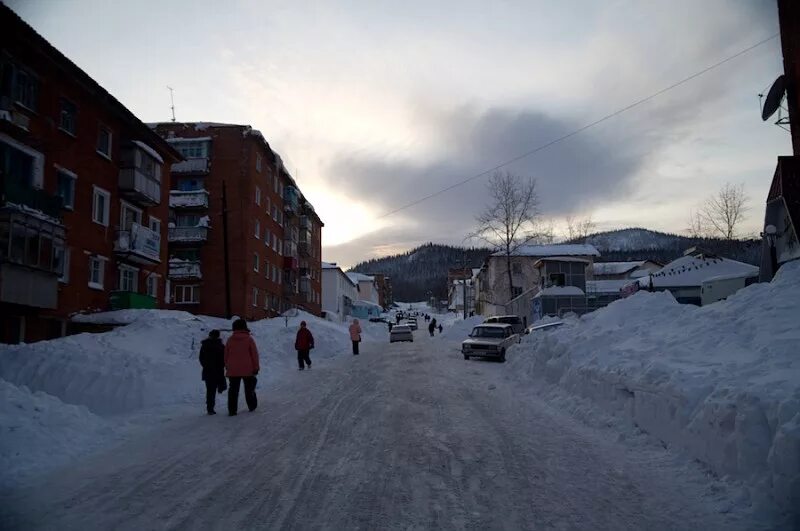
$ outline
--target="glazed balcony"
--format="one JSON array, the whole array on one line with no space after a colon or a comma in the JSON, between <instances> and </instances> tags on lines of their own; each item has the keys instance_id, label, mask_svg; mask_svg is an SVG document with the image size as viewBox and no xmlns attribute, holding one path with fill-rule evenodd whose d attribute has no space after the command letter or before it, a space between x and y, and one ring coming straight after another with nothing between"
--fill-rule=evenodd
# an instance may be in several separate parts
<instances>
[{"instance_id":1,"label":"glazed balcony","mask_svg":"<svg viewBox=\"0 0 800 531\"><path fill-rule=\"evenodd\" d=\"M201 190L185 191L174 190L170 191L170 207L176 209L207 209L209 204L209 193L204 189Z\"/></svg>"},{"instance_id":2,"label":"glazed balcony","mask_svg":"<svg viewBox=\"0 0 800 531\"><path fill-rule=\"evenodd\" d=\"M154 178L146 175L139 168L122 168L119 174L119 187L121 194L131 200L146 206L151 206L160 204L161 200L161 183Z\"/></svg>"},{"instance_id":3,"label":"glazed balcony","mask_svg":"<svg viewBox=\"0 0 800 531\"><path fill-rule=\"evenodd\" d=\"M161 238L160 234L142 225L133 222L129 230L121 230L117 232L114 249L115 254L131 261L147 265L149 264L160 263Z\"/></svg>"},{"instance_id":4,"label":"glazed balcony","mask_svg":"<svg viewBox=\"0 0 800 531\"><path fill-rule=\"evenodd\" d=\"M201 263L198 261L194 261L175 259L169 261L169 267L168 276L172 279L198 279L202 278Z\"/></svg>"},{"instance_id":5,"label":"glazed balcony","mask_svg":"<svg viewBox=\"0 0 800 531\"><path fill-rule=\"evenodd\" d=\"M198 243L207 241L208 237L208 227L204 226L196 226L192 227L170 227L168 230L168 241L171 243Z\"/></svg>"}]
</instances>

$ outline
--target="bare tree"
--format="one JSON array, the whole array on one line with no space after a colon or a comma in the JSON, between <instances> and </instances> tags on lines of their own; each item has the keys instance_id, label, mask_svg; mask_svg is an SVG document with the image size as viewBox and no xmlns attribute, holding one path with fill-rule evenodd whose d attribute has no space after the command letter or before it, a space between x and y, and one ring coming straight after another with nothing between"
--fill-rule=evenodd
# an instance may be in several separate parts
<instances>
[{"instance_id":1,"label":"bare tree","mask_svg":"<svg viewBox=\"0 0 800 531\"><path fill-rule=\"evenodd\" d=\"M703 216L699 210L691 209L689 216L688 225L686 232L690 237L697 238L706 238L708 233L706 223Z\"/></svg>"},{"instance_id":2,"label":"bare tree","mask_svg":"<svg viewBox=\"0 0 800 531\"><path fill-rule=\"evenodd\" d=\"M585 242L588 237L594 230L596 226L590 215L583 218L577 218L572 215L566 216L566 222L569 241L578 241Z\"/></svg>"},{"instance_id":3,"label":"bare tree","mask_svg":"<svg viewBox=\"0 0 800 531\"><path fill-rule=\"evenodd\" d=\"M536 229L539 216L538 199L535 179L529 177L526 181L523 177L507 172L496 171L490 178L488 185L490 200L485 209L476 219L477 227L472 236L482 239L498 252L502 252L505 257L510 300L514 295L511 259L518 248L541 236Z\"/></svg>"},{"instance_id":4,"label":"bare tree","mask_svg":"<svg viewBox=\"0 0 800 531\"><path fill-rule=\"evenodd\" d=\"M748 200L742 184L736 185L726 183L717 194L708 198L699 210L699 216L707 232L720 235L727 240L733 240L736 235L737 228L743 220L747 207Z\"/></svg>"}]
</instances>

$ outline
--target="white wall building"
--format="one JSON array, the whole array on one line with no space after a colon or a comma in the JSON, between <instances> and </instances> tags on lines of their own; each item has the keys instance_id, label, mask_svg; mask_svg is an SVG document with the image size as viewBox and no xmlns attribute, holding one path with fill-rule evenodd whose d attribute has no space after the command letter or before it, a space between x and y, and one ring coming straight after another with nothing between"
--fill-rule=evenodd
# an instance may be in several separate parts
<instances>
[{"instance_id":1,"label":"white wall building","mask_svg":"<svg viewBox=\"0 0 800 531\"><path fill-rule=\"evenodd\" d=\"M350 279L336 263L330 263L322 262L322 311L329 312L337 315L344 321L352 312L352 304L359 299L357 284Z\"/></svg>"},{"instance_id":2,"label":"white wall building","mask_svg":"<svg viewBox=\"0 0 800 531\"><path fill-rule=\"evenodd\" d=\"M375 304L379 304L379 292L373 277L355 272L350 272L345 274L358 286L358 299L361 300L371 302Z\"/></svg>"}]
</instances>

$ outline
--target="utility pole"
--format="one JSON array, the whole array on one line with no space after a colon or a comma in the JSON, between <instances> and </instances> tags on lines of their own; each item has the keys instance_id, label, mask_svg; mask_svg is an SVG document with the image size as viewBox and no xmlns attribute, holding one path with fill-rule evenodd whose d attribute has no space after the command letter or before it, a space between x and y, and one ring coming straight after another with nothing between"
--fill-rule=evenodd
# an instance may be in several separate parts
<instances>
[{"instance_id":1,"label":"utility pole","mask_svg":"<svg viewBox=\"0 0 800 531\"><path fill-rule=\"evenodd\" d=\"M222 180L222 213L223 235L224 272L225 282L225 312L227 320L231 318L231 303L230 280L229 255L228 240L228 214L225 179Z\"/></svg>"},{"instance_id":2,"label":"utility pole","mask_svg":"<svg viewBox=\"0 0 800 531\"><path fill-rule=\"evenodd\" d=\"M464 279L462 280L463 286L463 319L467 320L467 286L466 281L467 283L467 265L466 248L463 254L463 269Z\"/></svg>"}]
</instances>

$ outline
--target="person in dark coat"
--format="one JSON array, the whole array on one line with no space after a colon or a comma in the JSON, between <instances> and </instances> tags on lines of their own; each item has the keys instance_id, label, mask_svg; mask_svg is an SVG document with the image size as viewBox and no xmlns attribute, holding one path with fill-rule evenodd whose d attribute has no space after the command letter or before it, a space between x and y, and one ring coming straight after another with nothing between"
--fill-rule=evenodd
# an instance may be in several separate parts
<instances>
[{"instance_id":1,"label":"person in dark coat","mask_svg":"<svg viewBox=\"0 0 800 531\"><path fill-rule=\"evenodd\" d=\"M306 322L302 321L296 337L295 348L297 351L299 370L304 370L304 363L311 370L310 350L314 348L314 339L312 334L308 328Z\"/></svg>"},{"instance_id":2,"label":"person in dark coat","mask_svg":"<svg viewBox=\"0 0 800 531\"><path fill-rule=\"evenodd\" d=\"M227 387L224 370L224 346L220 338L220 332L217 330L211 330L207 338L201 342L201 347L199 356L199 360L202 367L202 380L205 381L206 389L206 398L207 412L210 416L216 414L215 409L215 395L217 392L222 393Z\"/></svg>"},{"instance_id":3,"label":"person in dark coat","mask_svg":"<svg viewBox=\"0 0 800 531\"><path fill-rule=\"evenodd\" d=\"M430 323L428 327L430 335L432 338L434 335L434 331L436 327L436 319L434 318L432 318Z\"/></svg>"},{"instance_id":4,"label":"person in dark coat","mask_svg":"<svg viewBox=\"0 0 800 531\"><path fill-rule=\"evenodd\" d=\"M440 334L441 334L443 330L443 327L440 323L438 326L438 330Z\"/></svg>"}]
</instances>

